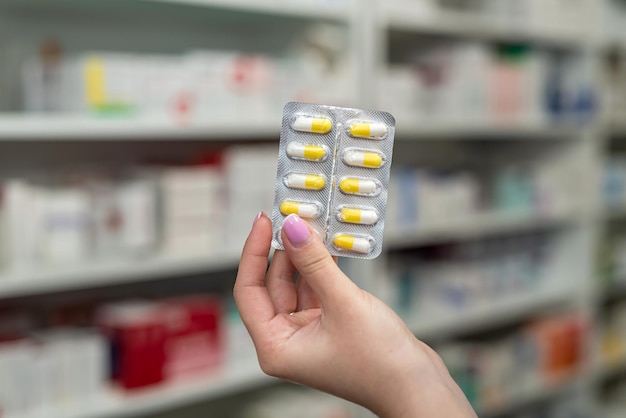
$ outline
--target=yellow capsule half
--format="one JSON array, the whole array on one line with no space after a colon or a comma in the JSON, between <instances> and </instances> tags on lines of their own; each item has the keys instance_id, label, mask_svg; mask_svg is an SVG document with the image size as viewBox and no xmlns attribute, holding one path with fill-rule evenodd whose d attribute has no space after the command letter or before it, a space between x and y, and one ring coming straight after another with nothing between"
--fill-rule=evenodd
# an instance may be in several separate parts
<instances>
[{"instance_id":1,"label":"yellow capsule half","mask_svg":"<svg viewBox=\"0 0 626 418\"><path fill-rule=\"evenodd\" d=\"M337 234L333 240L335 246L341 249L367 254L371 251L372 246L370 240L366 238L356 237L351 235L345 234Z\"/></svg>"},{"instance_id":2,"label":"yellow capsule half","mask_svg":"<svg viewBox=\"0 0 626 418\"><path fill-rule=\"evenodd\" d=\"M383 162L383 158L379 153L373 152L364 151L356 150L350 150L345 152L343 159L346 164L352 166L358 167L373 168L378 168L382 166Z\"/></svg>"},{"instance_id":3,"label":"yellow capsule half","mask_svg":"<svg viewBox=\"0 0 626 418\"><path fill-rule=\"evenodd\" d=\"M378 215L376 211L372 209L367 209L348 207L343 207L339 212L339 220L346 223L358 224L367 225L371 225L375 224L378 220Z\"/></svg>"},{"instance_id":4,"label":"yellow capsule half","mask_svg":"<svg viewBox=\"0 0 626 418\"><path fill-rule=\"evenodd\" d=\"M325 185L325 178L319 175L310 174L290 173L285 178L285 183L287 187L300 189L313 190L321 190Z\"/></svg>"},{"instance_id":5,"label":"yellow capsule half","mask_svg":"<svg viewBox=\"0 0 626 418\"><path fill-rule=\"evenodd\" d=\"M385 137L388 131L387 126L382 123L376 123L361 122L357 123L352 123L349 128L350 134L354 137L370 139L381 139Z\"/></svg>"},{"instance_id":6,"label":"yellow capsule half","mask_svg":"<svg viewBox=\"0 0 626 418\"><path fill-rule=\"evenodd\" d=\"M378 190L377 183L373 180L367 179L363 179L347 177L341 180L339 186L341 191L347 194L368 195L374 195Z\"/></svg>"},{"instance_id":7,"label":"yellow capsule half","mask_svg":"<svg viewBox=\"0 0 626 418\"><path fill-rule=\"evenodd\" d=\"M280 211L283 215L287 216L291 214L296 214L303 218L313 219L318 217L320 209L317 205L313 203L309 203L292 201L283 201L280 206Z\"/></svg>"},{"instance_id":8,"label":"yellow capsule half","mask_svg":"<svg viewBox=\"0 0 626 418\"><path fill-rule=\"evenodd\" d=\"M309 132L314 133L325 134L331 131L332 127L332 123L330 119L326 118L315 117L305 116L297 116L293 121L291 125L294 130L302 132Z\"/></svg>"},{"instance_id":9,"label":"yellow capsule half","mask_svg":"<svg viewBox=\"0 0 626 418\"><path fill-rule=\"evenodd\" d=\"M326 150L324 147L315 145L307 145L300 143L295 142L291 142L287 147L286 152L289 157L293 159L298 159L314 161L320 161L324 159L326 155Z\"/></svg>"}]
</instances>

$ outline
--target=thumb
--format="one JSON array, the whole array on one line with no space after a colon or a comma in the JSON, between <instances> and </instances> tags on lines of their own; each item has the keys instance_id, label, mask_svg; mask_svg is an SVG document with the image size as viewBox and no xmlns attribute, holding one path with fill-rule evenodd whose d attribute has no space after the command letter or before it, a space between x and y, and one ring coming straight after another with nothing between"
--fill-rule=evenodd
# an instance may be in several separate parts
<instances>
[{"instance_id":1,"label":"thumb","mask_svg":"<svg viewBox=\"0 0 626 418\"><path fill-rule=\"evenodd\" d=\"M326 303L344 302L359 288L339 269L321 240L301 218L293 213L284 220L282 231L282 237L286 252L292 263L319 298L322 305Z\"/></svg>"}]
</instances>

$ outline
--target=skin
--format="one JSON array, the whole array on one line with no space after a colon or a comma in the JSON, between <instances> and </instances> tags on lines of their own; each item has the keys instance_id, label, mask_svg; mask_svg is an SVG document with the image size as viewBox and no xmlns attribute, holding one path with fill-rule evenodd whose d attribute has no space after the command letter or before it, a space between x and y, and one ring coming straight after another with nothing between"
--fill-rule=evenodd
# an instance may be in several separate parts
<instances>
[{"instance_id":1,"label":"skin","mask_svg":"<svg viewBox=\"0 0 626 418\"><path fill-rule=\"evenodd\" d=\"M276 251L268 270L267 265L272 233L271 221L263 213L257 217L244 247L234 290L234 296L242 318L254 342L260 366L269 375L315 388L364 406L382 418L476 417L469 403L451 377L441 359L430 347L416 339L400 318L383 302L356 286L339 268L315 233L300 242L291 242L283 229L282 234L285 251ZM296 284L293 279L297 271L300 275Z\"/></svg>"}]
</instances>

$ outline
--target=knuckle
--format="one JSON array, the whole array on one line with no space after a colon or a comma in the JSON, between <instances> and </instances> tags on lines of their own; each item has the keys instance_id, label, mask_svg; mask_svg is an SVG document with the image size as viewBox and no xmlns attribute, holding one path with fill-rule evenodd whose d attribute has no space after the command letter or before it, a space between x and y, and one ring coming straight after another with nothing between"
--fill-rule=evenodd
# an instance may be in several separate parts
<instances>
[{"instance_id":1,"label":"knuckle","mask_svg":"<svg viewBox=\"0 0 626 418\"><path fill-rule=\"evenodd\" d=\"M316 275L322 273L326 273L328 269L328 263L327 256L323 253L319 252L315 252L307 256L302 260L300 268L300 273L308 275Z\"/></svg>"}]
</instances>

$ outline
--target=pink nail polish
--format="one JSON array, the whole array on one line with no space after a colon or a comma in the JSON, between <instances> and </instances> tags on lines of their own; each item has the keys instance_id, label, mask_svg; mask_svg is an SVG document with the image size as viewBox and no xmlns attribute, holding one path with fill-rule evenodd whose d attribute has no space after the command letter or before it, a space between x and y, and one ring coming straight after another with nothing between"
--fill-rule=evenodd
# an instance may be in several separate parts
<instances>
[{"instance_id":1,"label":"pink nail polish","mask_svg":"<svg viewBox=\"0 0 626 418\"><path fill-rule=\"evenodd\" d=\"M294 214L290 214L285 220L283 224L283 228L285 232L287 238L292 244L297 245L302 243L308 239L311 234L309 229L305 222L301 218Z\"/></svg>"},{"instance_id":2,"label":"pink nail polish","mask_svg":"<svg viewBox=\"0 0 626 418\"><path fill-rule=\"evenodd\" d=\"M259 212L256 216L253 221L253 227L256 224L259 219L263 216L263 212L261 212L263 211Z\"/></svg>"}]
</instances>

